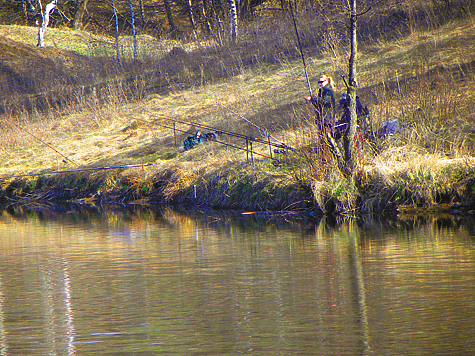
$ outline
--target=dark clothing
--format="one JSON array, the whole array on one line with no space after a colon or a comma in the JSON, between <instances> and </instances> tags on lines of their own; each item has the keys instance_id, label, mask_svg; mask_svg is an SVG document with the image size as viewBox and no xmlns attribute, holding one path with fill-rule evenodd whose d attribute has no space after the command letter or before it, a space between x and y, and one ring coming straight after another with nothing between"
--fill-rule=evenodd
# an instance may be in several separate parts
<instances>
[{"instance_id":1,"label":"dark clothing","mask_svg":"<svg viewBox=\"0 0 475 356\"><path fill-rule=\"evenodd\" d=\"M333 89L328 85L324 87L320 88L317 96L312 96L311 101L314 106L315 106L317 115L317 124L322 124L328 127L333 127L334 120L335 102L335 97Z\"/></svg>"},{"instance_id":2,"label":"dark clothing","mask_svg":"<svg viewBox=\"0 0 475 356\"><path fill-rule=\"evenodd\" d=\"M344 112L340 122L341 123L346 122L344 123L349 123L350 119L349 112L350 101L348 95L345 95L339 102L339 108L344 110ZM363 107L359 99L359 96L356 96L356 111L357 117L360 117L364 115Z\"/></svg>"},{"instance_id":3,"label":"dark clothing","mask_svg":"<svg viewBox=\"0 0 475 356\"><path fill-rule=\"evenodd\" d=\"M187 138L184 142L184 143L183 147L185 151L191 149L195 147L199 144L203 143L205 140L201 132L201 130L198 130L195 135L189 136Z\"/></svg>"},{"instance_id":4,"label":"dark clothing","mask_svg":"<svg viewBox=\"0 0 475 356\"><path fill-rule=\"evenodd\" d=\"M350 97L345 93L342 98L339 102L339 109L343 109L343 114L341 118L335 125L335 137L338 139L344 134L349 127L350 119ZM356 96L356 110L357 118L361 117L364 113L363 108L358 96Z\"/></svg>"}]
</instances>

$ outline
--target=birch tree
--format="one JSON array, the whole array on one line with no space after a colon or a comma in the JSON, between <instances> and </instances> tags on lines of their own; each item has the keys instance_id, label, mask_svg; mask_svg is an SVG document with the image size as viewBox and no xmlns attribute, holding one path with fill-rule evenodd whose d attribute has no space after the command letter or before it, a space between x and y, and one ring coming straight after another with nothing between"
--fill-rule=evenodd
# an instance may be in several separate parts
<instances>
[{"instance_id":1,"label":"birch tree","mask_svg":"<svg viewBox=\"0 0 475 356\"><path fill-rule=\"evenodd\" d=\"M225 34L223 17L224 19L225 17L225 12L222 5L221 1L217 0L211 0L211 12L215 21L214 21L216 26L217 42L219 43L219 47L223 45L223 39Z\"/></svg>"},{"instance_id":2,"label":"birch tree","mask_svg":"<svg viewBox=\"0 0 475 356\"><path fill-rule=\"evenodd\" d=\"M135 26L135 18L133 9L132 0L128 0L129 4L130 11L131 17L131 23L133 35L133 54L135 62L138 58L137 49L137 42Z\"/></svg>"},{"instance_id":3,"label":"birch tree","mask_svg":"<svg viewBox=\"0 0 475 356\"><path fill-rule=\"evenodd\" d=\"M140 0L139 3L141 15L142 24L142 28L144 31L146 24L144 9L143 0Z\"/></svg>"},{"instance_id":4,"label":"birch tree","mask_svg":"<svg viewBox=\"0 0 475 356\"><path fill-rule=\"evenodd\" d=\"M187 3L186 3L188 14L192 28L193 39L196 41L197 40L196 27L194 17L193 9L191 0L187 0Z\"/></svg>"},{"instance_id":5,"label":"birch tree","mask_svg":"<svg viewBox=\"0 0 475 356\"><path fill-rule=\"evenodd\" d=\"M44 36L49 23L51 13L54 11L57 5L57 0L53 0L45 7L44 12L42 9L41 0L38 1L41 15L41 26L39 27L38 34L38 39L37 46L41 48L44 48L45 44L44 40Z\"/></svg>"},{"instance_id":6,"label":"birch tree","mask_svg":"<svg viewBox=\"0 0 475 356\"><path fill-rule=\"evenodd\" d=\"M116 31L115 32L115 40L116 54L119 67L122 67L121 63L119 45L119 35L118 18L114 0L111 0L114 15L115 23L115 27Z\"/></svg>"},{"instance_id":7,"label":"birch tree","mask_svg":"<svg viewBox=\"0 0 475 356\"><path fill-rule=\"evenodd\" d=\"M202 0L201 13L201 15L203 19L203 26L205 30L207 35L212 35L211 24L211 17L209 13L207 0Z\"/></svg>"},{"instance_id":8,"label":"birch tree","mask_svg":"<svg viewBox=\"0 0 475 356\"><path fill-rule=\"evenodd\" d=\"M230 7L231 21L231 37L233 42L235 43L237 42L238 30L238 22L237 15L236 4L235 0L229 0Z\"/></svg>"}]
</instances>

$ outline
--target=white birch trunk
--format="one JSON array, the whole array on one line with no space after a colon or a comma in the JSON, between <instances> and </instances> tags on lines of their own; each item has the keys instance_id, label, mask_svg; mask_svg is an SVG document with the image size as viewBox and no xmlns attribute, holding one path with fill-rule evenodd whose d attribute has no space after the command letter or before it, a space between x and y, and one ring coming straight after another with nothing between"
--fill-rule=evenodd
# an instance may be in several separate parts
<instances>
[{"instance_id":1,"label":"white birch trunk","mask_svg":"<svg viewBox=\"0 0 475 356\"><path fill-rule=\"evenodd\" d=\"M133 35L133 53L134 59L136 62L138 58L137 47L137 42L135 26L135 18L133 9L133 5L131 0L129 0L129 5L131 17L131 23Z\"/></svg>"},{"instance_id":2,"label":"white birch trunk","mask_svg":"<svg viewBox=\"0 0 475 356\"><path fill-rule=\"evenodd\" d=\"M191 0L187 0L187 8L190 21L192 28L193 37L194 41L197 41L196 27L195 24L193 11L192 4Z\"/></svg>"},{"instance_id":3,"label":"white birch trunk","mask_svg":"<svg viewBox=\"0 0 475 356\"><path fill-rule=\"evenodd\" d=\"M52 0L45 8L43 13L41 2L42 1L39 1L39 5L41 10L42 22L40 27L38 31L38 41L37 46L41 48L45 48L44 37L45 33L49 23L50 15L54 10L55 9L57 4L57 0Z\"/></svg>"},{"instance_id":4,"label":"white birch trunk","mask_svg":"<svg viewBox=\"0 0 475 356\"><path fill-rule=\"evenodd\" d=\"M115 35L115 42L116 54L119 67L122 67L121 63L119 45L119 35L118 18L114 0L112 0L112 6L114 15L115 23L115 30L116 28Z\"/></svg>"},{"instance_id":5,"label":"white birch trunk","mask_svg":"<svg viewBox=\"0 0 475 356\"><path fill-rule=\"evenodd\" d=\"M236 4L235 0L229 0L230 5L231 19L232 25L231 23L232 40L235 44L237 42L238 30L238 24L237 15Z\"/></svg>"}]
</instances>

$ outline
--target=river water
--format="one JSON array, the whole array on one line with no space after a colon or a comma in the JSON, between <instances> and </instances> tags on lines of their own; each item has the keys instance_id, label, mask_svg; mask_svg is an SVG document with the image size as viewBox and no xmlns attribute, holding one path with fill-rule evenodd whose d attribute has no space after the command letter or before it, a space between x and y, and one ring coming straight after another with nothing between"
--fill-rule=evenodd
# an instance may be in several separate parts
<instances>
[{"instance_id":1,"label":"river water","mask_svg":"<svg viewBox=\"0 0 475 356\"><path fill-rule=\"evenodd\" d=\"M0 355L9 355L370 355L475 355L475 221L465 218L419 216L388 220L374 218L310 221L291 215L230 214L201 211L185 213L165 208L92 209L79 207L30 207L8 208L0 213Z\"/></svg>"}]
</instances>

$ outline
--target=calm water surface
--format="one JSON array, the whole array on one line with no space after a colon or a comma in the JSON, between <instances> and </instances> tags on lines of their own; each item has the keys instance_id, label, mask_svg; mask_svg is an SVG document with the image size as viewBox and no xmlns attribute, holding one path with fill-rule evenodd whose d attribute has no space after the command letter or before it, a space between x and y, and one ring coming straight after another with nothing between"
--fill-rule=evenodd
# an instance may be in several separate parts
<instances>
[{"instance_id":1,"label":"calm water surface","mask_svg":"<svg viewBox=\"0 0 475 356\"><path fill-rule=\"evenodd\" d=\"M30 208L11 208L0 213L0 355L341 355L475 355L475 221L436 217L418 217L393 221L357 220L308 222L289 216L228 215L211 212L185 214L166 209L92 210L69 208L59 211Z\"/></svg>"}]
</instances>

